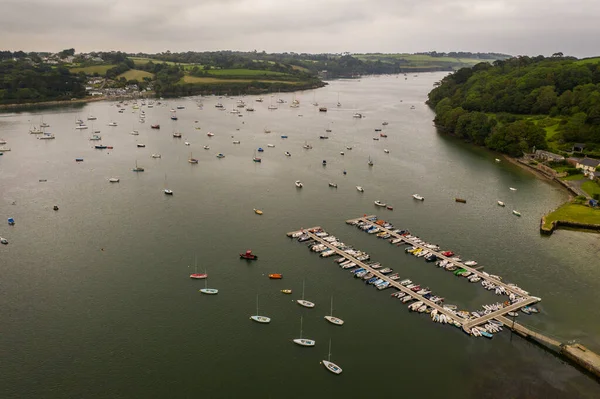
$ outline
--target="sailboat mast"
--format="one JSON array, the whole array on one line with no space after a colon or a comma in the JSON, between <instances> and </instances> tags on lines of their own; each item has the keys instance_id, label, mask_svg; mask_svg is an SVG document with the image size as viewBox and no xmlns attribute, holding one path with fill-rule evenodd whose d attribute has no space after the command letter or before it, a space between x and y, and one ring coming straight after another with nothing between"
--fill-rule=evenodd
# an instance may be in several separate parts
<instances>
[{"instance_id":1,"label":"sailboat mast","mask_svg":"<svg viewBox=\"0 0 600 399\"><path fill-rule=\"evenodd\" d=\"M331 351L331 339L330 337L329 344L329 348L328 357L328 361L330 361Z\"/></svg>"},{"instance_id":2,"label":"sailboat mast","mask_svg":"<svg viewBox=\"0 0 600 399\"><path fill-rule=\"evenodd\" d=\"M302 338L303 326L303 318L301 315L301 328L300 335L300 339Z\"/></svg>"},{"instance_id":3,"label":"sailboat mast","mask_svg":"<svg viewBox=\"0 0 600 399\"><path fill-rule=\"evenodd\" d=\"M333 295L331 298L331 305L330 316L334 315L332 314L333 308Z\"/></svg>"},{"instance_id":4,"label":"sailboat mast","mask_svg":"<svg viewBox=\"0 0 600 399\"><path fill-rule=\"evenodd\" d=\"M303 287L302 296L302 300L304 300L305 283L305 280L303 280Z\"/></svg>"}]
</instances>

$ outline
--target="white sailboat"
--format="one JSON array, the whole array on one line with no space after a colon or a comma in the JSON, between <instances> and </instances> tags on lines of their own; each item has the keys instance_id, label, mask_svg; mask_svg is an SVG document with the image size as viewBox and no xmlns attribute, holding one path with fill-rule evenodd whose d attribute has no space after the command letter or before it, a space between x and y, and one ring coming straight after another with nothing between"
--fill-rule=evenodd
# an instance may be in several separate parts
<instances>
[{"instance_id":1,"label":"white sailboat","mask_svg":"<svg viewBox=\"0 0 600 399\"><path fill-rule=\"evenodd\" d=\"M302 338L303 326L303 319L301 315L301 321L300 338L294 339L293 338L293 342L301 346L311 347L315 345L316 341L309 339Z\"/></svg>"},{"instance_id":2,"label":"white sailboat","mask_svg":"<svg viewBox=\"0 0 600 399\"><path fill-rule=\"evenodd\" d=\"M304 299L305 282L303 279L303 286L302 295L302 299L296 300L297 303L302 306L309 308L313 308L315 305L315 304L311 302Z\"/></svg>"},{"instance_id":3,"label":"white sailboat","mask_svg":"<svg viewBox=\"0 0 600 399\"><path fill-rule=\"evenodd\" d=\"M256 300L256 306L257 308L256 315L250 316L250 319L259 323L270 323L271 319L268 317L259 315L258 299L258 295L257 293Z\"/></svg>"},{"instance_id":4,"label":"white sailboat","mask_svg":"<svg viewBox=\"0 0 600 399\"><path fill-rule=\"evenodd\" d=\"M330 361L331 353L331 338L329 341L329 345L328 360L322 360L322 364L326 367L327 370L333 373L338 375L342 373L342 368L338 366L338 365Z\"/></svg>"},{"instance_id":5,"label":"white sailboat","mask_svg":"<svg viewBox=\"0 0 600 399\"><path fill-rule=\"evenodd\" d=\"M207 279L205 279L205 288L198 290L203 294L210 295L214 295L218 294L218 289L208 288L207 285ZM207 272L205 268L205 273L207 276Z\"/></svg>"},{"instance_id":6,"label":"white sailboat","mask_svg":"<svg viewBox=\"0 0 600 399\"><path fill-rule=\"evenodd\" d=\"M344 321L338 318L333 316L333 295L331 298L331 306L330 315L326 316L324 316L325 319L331 323L340 326L344 324Z\"/></svg>"},{"instance_id":7,"label":"white sailboat","mask_svg":"<svg viewBox=\"0 0 600 399\"><path fill-rule=\"evenodd\" d=\"M164 194L169 195L173 195L173 191L167 188L167 177L165 173L165 183Z\"/></svg>"}]
</instances>

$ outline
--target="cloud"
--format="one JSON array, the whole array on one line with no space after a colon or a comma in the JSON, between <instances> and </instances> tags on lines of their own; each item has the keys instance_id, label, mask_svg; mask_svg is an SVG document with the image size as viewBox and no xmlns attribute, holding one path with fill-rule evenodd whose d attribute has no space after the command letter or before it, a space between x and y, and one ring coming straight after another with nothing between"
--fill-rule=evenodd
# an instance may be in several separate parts
<instances>
[{"instance_id":1,"label":"cloud","mask_svg":"<svg viewBox=\"0 0 600 399\"><path fill-rule=\"evenodd\" d=\"M130 52L199 51L223 49L310 52L409 52L433 50L498 51L514 54L547 55L557 51L578 56L596 55L598 50L593 40L600 32L594 17L600 14L600 2L593 0L297 0L180 0L176 2L152 0L0 0L0 49L34 51L56 51L73 46L78 51L107 50L121 50Z\"/></svg>"}]
</instances>

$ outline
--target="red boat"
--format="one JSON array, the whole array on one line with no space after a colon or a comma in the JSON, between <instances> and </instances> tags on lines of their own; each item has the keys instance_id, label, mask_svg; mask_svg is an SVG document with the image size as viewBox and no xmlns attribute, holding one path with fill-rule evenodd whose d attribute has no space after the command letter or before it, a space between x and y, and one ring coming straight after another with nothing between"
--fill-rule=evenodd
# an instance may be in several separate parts
<instances>
[{"instance_id":1,"label":"red boat","mask_svg":"<svg viewBox=\"0 0 600 399\"><path fill-rule=\"evenodd\" d=\"M190 278L197 279L205 279L209 276L205 273L194 273L190 275Z\"/></svg>"},{"instance_id":2,"label":"red boat","mask_svg":"<svg viewBox=\"0 0 600 399\"><path fill-rule=\"evenodd\" d=\"M251 250L247 250L244 254L240 254L240 258L248 260L256 260L259 258L255 255L251 253L253 252Z\"/></svg>"},{"instance_id":3,"label":"red boat","mask_svg":"<svg viewBox=\"0 0 600 399\"><path fill-rule=\"evenodd\" d=\"M278 273L273 273L275 274L269 274L269 278L272 279L282 279L282 274Z\"/></svg>"},{"instance_id":4,"label":"red boat","mask_svg":"<svg viewBox=\"0 0 600 399\"><path fill-rule=\"evenodd\" d=\"M160 125L158 124L154 124L156 125L151 125L151 128L154 129L160 129Z\"/></svg>"},{"instance_id":5,"label":"red boat","mask_svg":"<svg viewBox=\"0 0 600 399\"><path fill-rule=\"evenodd\" d=\"M388 134L381 133L380 132L380 137L385 138L389 137L386 135Z\"/></svg>"},{"instance_id":6,"label":"red boat","mask_svg":"<svg viewBox=\"0 0 600 399\"><path fill-rule=\"evenodd\" d=\"M447 257L453 256L455 254L451 251L444 251L446 252L442 252L442 256L443 255Z\"/></svg>"}]
</instances>

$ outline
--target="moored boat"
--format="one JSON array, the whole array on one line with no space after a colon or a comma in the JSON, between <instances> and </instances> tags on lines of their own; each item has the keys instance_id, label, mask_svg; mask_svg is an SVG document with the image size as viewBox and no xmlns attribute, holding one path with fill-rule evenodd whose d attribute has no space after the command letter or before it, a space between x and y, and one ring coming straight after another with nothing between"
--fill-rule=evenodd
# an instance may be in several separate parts
<instances>
[{"instance_id":1,"label":"moored boat","mask_svg":"<svg viewBox=\"0 0 600 399\"><path fill-rule=\"evenodd\" d=\"M253 254L252 251L253 250L248 250L244 253L238 255L240 255L240 258L248 260L257 260L258 258L258 256Z\"/></svg>"},{"instance_id":2,"label":"moored boat","mask_svg":"<svg viewBox=\"0 0 600 399\"><path fill-rule=\"evenodd\" d=\"M417 200L422 201L424 201L424 197L420 196L422 195L417 194L413 194L412 197Z\"/></svg>"},{"instance_id":3,"label":"moored boat","mask_svg":"<svg viewBox=\"0 0 600 399\"><path fill-rule=\"evenodd\" d=\"M384 207L387 205L379 200L375 200L374 203L376 206L380 207Z\"/></svg>"},{"instance_id":4,"label":"moored boat","mask_svg":"<svg viewBox=\"0 0 600 399\"><path fill-rule=\"evenodd\" d=\"M283 275L279 273L272 273L274 274L270 274L267 276L271 279L282 279Z\"/></svg>"}]
</instances>

